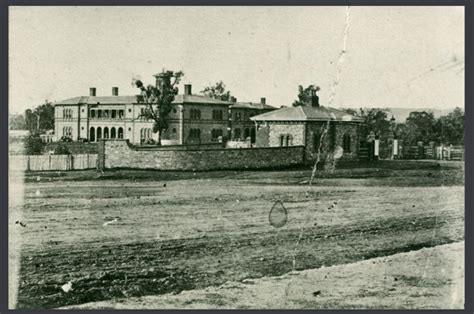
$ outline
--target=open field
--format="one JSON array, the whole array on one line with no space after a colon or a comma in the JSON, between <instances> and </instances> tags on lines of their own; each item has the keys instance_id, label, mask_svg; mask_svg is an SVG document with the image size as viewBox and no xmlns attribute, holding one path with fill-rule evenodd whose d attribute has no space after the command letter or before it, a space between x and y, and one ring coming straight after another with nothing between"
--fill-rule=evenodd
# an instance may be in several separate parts
<instances>
[{"instance_id":1,"label":"open field","mask_svg":"<svg viewBox=\"0 0 474 314\"><path fill-rule=\"evenodd\" d=\"M286 274L294 268L300 270L347 263L464 240L464 176L462 163L418 163L406 168L399 162L377 168L341 169L332 174L318 174L312 187L307 185L311 170L189 173L130 171L112 171L102 174L90 171L65 173L47 173L28 175L24 189L24 208L10 208L10 226L21 232L20 286L18 300L18 308L49 308L126 297L171 293L219 285L225 282ZM288 211L288 223L277 230L268 223L268 214L275 201L281 201ZM61 285L72 281L72 290L67 293L61 290ZM17 221L27 225L23 228Z\"/></svg>"},{"instance_id":2,"label":"open field","mask_svg":"<svg viewBox=\"0 0 474 314\"><path fill-rule=\"evenodd\" d=\"M154 309L165 308L180 309L184 308L201 309L251 308L264 309L289 308L296 309L357 309L361 308L378 309L431 309L436 308L459 309L464 307L464 241L392 255L365 260L353 263L289 273L279 276L248 280L241 282L227 282L221 286L187 291L181 293L127 298L94 302L64 307L68 309ZM420 272L420 260L424 264Z\"/></svg>"}]
</instances>

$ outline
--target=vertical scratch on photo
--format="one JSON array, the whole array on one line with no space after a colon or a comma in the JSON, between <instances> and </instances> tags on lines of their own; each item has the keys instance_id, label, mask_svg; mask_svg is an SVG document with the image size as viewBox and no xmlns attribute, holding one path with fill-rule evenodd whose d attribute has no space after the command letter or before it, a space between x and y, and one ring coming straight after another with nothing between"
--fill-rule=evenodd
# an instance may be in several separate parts
<instances>
[{"instance_id":1,"label":"vertical scratch on photo","mask_svg":"<svg viewBox=\"0 0 474 314\"><path fill-rule=\"evenodd\" d=\"M329 98L328 105L331 105L334 101L336 93L337 87L339 84L342 71L342 66L344 62L344 58L347 51L347 41L349 32L350 24L350 6L346 6L346 15L343 36L343 42L342 49L339 55L338 61L336 65L336 73L334 83L333 82L331 93ZM319 143L316 161L313 167L311 175L308 186L311 187L316 173L317 167L320 161L320 157L323 140L325 135L328 133L331 119L331 115L329 115L326 125L322 127L323 129ZM291 273L295 273L296 269L296 257L299 245L303 236L306 225L310 217L307 217L304 222L302 226L292 254L292 268ZM291 283L292 284L293 276L289 281L285 288L284 306L288 305L287 304L288 295Z\"/></svg>"}]
</instances>

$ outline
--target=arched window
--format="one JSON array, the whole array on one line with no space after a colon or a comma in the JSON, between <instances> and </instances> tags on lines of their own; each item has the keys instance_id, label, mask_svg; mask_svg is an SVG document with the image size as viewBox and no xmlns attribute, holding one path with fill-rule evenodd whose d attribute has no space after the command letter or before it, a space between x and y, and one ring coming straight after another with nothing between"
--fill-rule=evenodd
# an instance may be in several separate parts
<instances>
[{"instance_id":1,"label":"arched window","mask_svg":"<svg viewBox=\"0 0 474 314\"><path fill-rule=\"evenodd\" d=\"M121 127L119 128L118 129L118 137L119 139L123 139L123 128Z\"/></svg>"},{"instance_id":2,"label":"arched window","mask_svg":"<svg viewBox=\"0 0 474 314\"><path fill-rule=\"evenodd\" d=\"M236 128L234 131L234 140L240 140L241 136L241 130L240 128Z\"/></svg>"},{"instance_id":3,"label":"arched window","mask_svg":"<svg viewBox=\"0 0 474 314\"><path fill-rule=\"evenodd\" d=\"M103 131L103 137L104 139L108 139L109 137L109 131L108 127L105 127Z\"/></svg>"},{"instance_id":4,"label":"arched window","mask_svg":"<svg viewBox=\"0 0 474 314\"><path fill-rule=\"evenodd\" d=\"M149 129L147 129L147 139L151 139L152 137L152 131L149 127Z\"/></svg>"},{"instance_id":5,"label":"arched window","mask_svg":"<svg viewBox=\"0 0 474 314\"><path fill-rule=\"evenodd\" d=\"M313 152L318 152L319 147L321 144L321 134L317 132L313 134ZM321 147L321 151L322 153L322 148L324 147Z\"/></svg>"},{"instance_id":6,"label":"arched window","mask_svg":"<svg viewBox=\"0 0 474 314\"><path fill-rule=\"evenodd\" d=\"M244 133L244 139L248 139L246 138L250 137L250 130L249 128L245 128Z\"/></svg>"},{"instance_id":7,"label":"arched window","mask_svg":"<svg viewBox=\"0 0 474 314\"><path fill-rule=\"evenodd\" d=\"M140 141L142 144L145 140L145 129L143 128L141 129L140 130Z\"/></svg>"},{"instance_id":8,"label":"arched window","mask_svg":"<svg viewBox=\"0 0 474 314\"><path fill-rule=\"evenodd\" d=\"M116 131L115 127L113 127L111 128L111 132L110 136L111 134L111 139L115 139L116 137Z\"/></svg>"},{"instance_id":9,"label":"arched window","mask_svg":"<svg viewBox=\"0 0 474 314\"><path fill-rule=\"evenodd\" d=\"M286 141L287 145L285 146L292 146L293 144L293 139L292 135L290 135L288 134L286 138Z\"/></svg>"},{"instance_id":10,"label":"arched window","mask_svg":"<svg viewBox=\"0 0 474 314\"><path fill-rule=\"evenodd\" d=\"M351 138L349 134L345 134L343 137L343 149L345 153L350 153L351 151Z\"/></svg>"},{"instance_id":11,"label":"arched window","mask_svg":"<svg viewBox=\"0 0 474 314\"><path fill-rule=\"evenodd\" d=\"M91 127L90 130L89 138L90 142L94 142L95 140L95 128L93 127Z\"/></svg>"},{"instance_id":12,"label":"arched window","mask_svg":"<svg viewBox=\"0 0 474 314\"><path fill-rule=\"evenodd\" d=\"M251 131L251 143L255 143L256 141L256 132L255 128L252 128Z\"/></svg>"},{"instance_id":13,"label":"arched window","mask_svg":"<svg viewBox=\"0 0 474 314\"><path fill-rule=\"evenodd\" d=\"M97 130L97 140L100 140L102 137L102 131L101 127L98 127Z\"/></svg>"}]
</instances>

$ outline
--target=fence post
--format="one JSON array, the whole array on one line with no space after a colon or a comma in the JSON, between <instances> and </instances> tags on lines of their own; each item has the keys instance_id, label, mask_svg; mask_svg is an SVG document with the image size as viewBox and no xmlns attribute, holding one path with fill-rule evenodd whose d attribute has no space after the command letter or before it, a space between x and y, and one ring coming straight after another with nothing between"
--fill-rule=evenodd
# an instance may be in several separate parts
<instances>
[{"instance_id":1,"label":"fence post","mask_svg":"<svg viewBox=\"0 0 474 314\"><path fill-rule=\"evenodd\" d=\"M49 155L49 165L48 170L52 170L51 167L52 169L51 164L51 155Z\"/></svg>"},{"instance_id":2,"label":"fence post","mask_svg":"<svg viewBox=\"0 0 474 314\"><path fill-rule=\"evenodd\" d=\"M30 171L30 155L27 155L27 171Z\"/></svg>"}]
</instances>

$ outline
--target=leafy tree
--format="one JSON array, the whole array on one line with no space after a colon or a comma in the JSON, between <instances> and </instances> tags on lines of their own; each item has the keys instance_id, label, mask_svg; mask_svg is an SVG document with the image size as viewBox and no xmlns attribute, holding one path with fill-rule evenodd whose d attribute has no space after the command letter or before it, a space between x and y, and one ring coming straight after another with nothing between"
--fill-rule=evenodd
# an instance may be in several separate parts
<instances>
[{"instance_id":1,"label":"leafy tree","mask_svg":"<svg viewBox=\"0 0 474 314\"><path fill-rule=\"evenodd\" d=\"M344 111L350 114L360 117L365 120L362 126L362 137L367 137L372 131L378 138L386 138L389 134L391 130L391 122L389 121L387 113L384 109L376 108L365 109L361 108L357 111L353 109L349 108L348 109L344 109Z\"/></svg>"},{"instance_id":2,"label":"leafy tree","mask_svg":"<svg viewBox=\"0 0 474 314\"><path fill-rule=\"evenodd\" d=\"M25 153L28 155L38 155L42 154L46 145L41 139L38 133L32 133L26 137L24 144L25 146Z\"/></svg>"},{"instance_id":3,"label":"leafy tree","mask_svg":"<svg viewBox=\"0 0 474 314\"><path fill-rule=\"evenodd\" d=\"M9 129L12 130L25 130L27 129L24 115L20 114L11 114L13 115L9 115Z\"/></svg>"},{"instance_id":4,"label":"leafy tree","mask_svg":"<svg viewBox=\"0 0 474 314\"><path fill-rule=\"evenodd\" d=\"M226 91L226 87L222 80L220 81L215 83L215 85L206 87L200 93L208 97L220 100L226 101L230 101L232 96L230 92L231 91Z\"/></svg>"},{"instance_id":5,"label":"leafy tree","mask_svg":"<svg viewBox=\"0 0 474 314\"><path fill-rule=\"evenodd\" d=\"M438 134L437 138L437 142L442 144L463 145L464 143L464 112L460 108L456 107L452 112L445 116L440 117L436 122L436 129Z\"/></svg>"},{"instance_id":6,"label":"leafy tree","mask_svg":"<svg viewBox=\"0 0 474 314\"><path fill-rule=\"evenodd\" d=\"M298 87L298 100L295 100L292 105L293 107L302 106L306 106L310 104L311 102L311 98L316 92L320 90L320 86L310 85L306 88L302 88L304 87L300 85Z\"/></svg>"},{"instance_id":7,"label":"leafy tree","mask_svg":"<svg viewBox=\"0 0 474 314\"><path fill-rule=\"evenodd\" d=\"M67 144L60 142L56 147L54 151L54 154L59 155L71 155L72 153L70 149Z\"/></svg>"},{"instance_id":8,"label":"leafy tree","mask_svg":"<svg viewBox=\"0 0 474 314\"><path fill-rule=\"evenodd\" d=\"M439 141L437 137L436 122L433 113L424 111L417 112L411 112L406 120L405 127L402 137L405 143L409 145L416 145L420 141L427 143L431 141Z\"/></svg>"},{"instance_id":9,"label":"leafy tree","mask_svg":"<svg viewBox=\"0 0 474 314\"><path fill-rule=\"evenodd\" d=\"M172 103L178 93L177 85L184 74L182 71L175 72L171 71L163 71L160 75L162 82L161 86L155 86L151 85L145 86L141 80L134 79L133 82L136 87L140 89L140 96L138 102L147 104L140 116L144 118L154 120L153 128L153 132L158 134L158 140L157 145L161 145L161 139L162 131L168 128L168 116L172 108ZM174 81L170 82L173 77Z\"/></svg>"},{"instance_id":10,"label":"leafy tree","mask_svg":"<svg viewBox=\"0 0 474 314\"><path fill-rule=\"evenodd\" d=\"M54 106L50 102L46 101L45 104L36 107L34 110L28 109L25 112L25 121L26 127L31 133L54 129Z\"/></svg>"}]
</instances>

